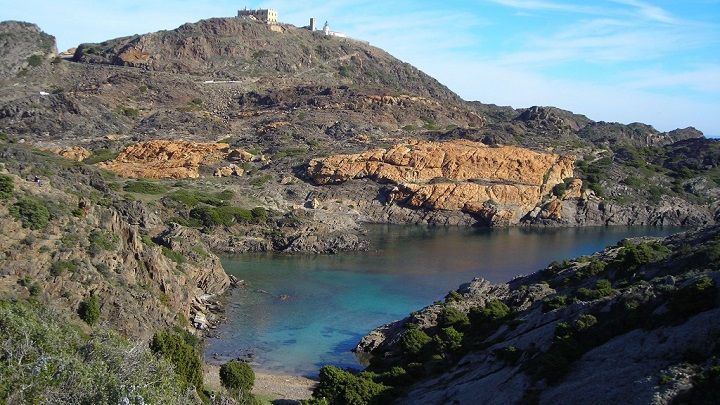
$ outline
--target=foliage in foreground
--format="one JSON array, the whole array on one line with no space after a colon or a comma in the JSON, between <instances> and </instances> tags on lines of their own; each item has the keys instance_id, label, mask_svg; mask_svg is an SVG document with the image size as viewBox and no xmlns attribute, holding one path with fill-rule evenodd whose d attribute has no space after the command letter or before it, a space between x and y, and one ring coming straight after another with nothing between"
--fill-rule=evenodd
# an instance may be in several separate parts
<instances>
[{"instance_id":1,"label":"foliage in foreground","mask_svg":"<svg viewBox=\"0 0 720 405\"><path fill-rule=\"evenodd\" d=\"M97 332L87 338L56 314L34 303L0 301L0 339L3 349L0 353L0 403L62 403L95 404L123 403L127 404L164 403L182 404L197 403L197 397L184 388L171 363L152 354L145 344L134 344L109 331Z\"/></svg>"},{"instance_id":2,"label":"foliage in foreground","mask_svg":"<svg viewBox=\"0 0 720 405\"><path fill-rule=\"evenodd\" d=\"M237 396L243 393L249 393L254 385L255 375L250 365L242 361L234 360L222 365L219 371L219 375L223 386L232 394Z\"/></svg>"},{"instance_id":3,"label":"foliage in foreground","mask_svg":"<svg viewBox=\"0 0 720 405\"><path fill-rule=\"evenodd\" d=\"M153 352L164 357L174 364L176 372L185 387L193 386L199 390L203 388L203 379L202 364L200 360L199 342L196 337L185 331L179 330L173 331L165 331L155 334L150 345Z\"/></svg>"}]
</instances>

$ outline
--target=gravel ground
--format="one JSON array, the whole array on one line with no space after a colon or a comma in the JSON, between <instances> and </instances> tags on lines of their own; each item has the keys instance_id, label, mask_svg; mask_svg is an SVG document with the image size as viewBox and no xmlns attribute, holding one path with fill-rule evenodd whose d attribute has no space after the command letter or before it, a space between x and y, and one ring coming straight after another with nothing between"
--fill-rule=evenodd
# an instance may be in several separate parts
<instances>
[{"instance_id":1,"label":"gravel ground","mask_svg":"<svg viewBox=\"0 0 720 405\"><path fill-rule=\"evenodd\" d=\"M299 376L256 373L254 386L252 393L257 396L266 399L271 400L274 405L285 404L294 404L302 400L306 400L311 398L312 391L318 381ZM219 378L219 366L215 365L206 365L204 379L206 386L219 390L221 386Z\"/></svg>"}]
</instances>

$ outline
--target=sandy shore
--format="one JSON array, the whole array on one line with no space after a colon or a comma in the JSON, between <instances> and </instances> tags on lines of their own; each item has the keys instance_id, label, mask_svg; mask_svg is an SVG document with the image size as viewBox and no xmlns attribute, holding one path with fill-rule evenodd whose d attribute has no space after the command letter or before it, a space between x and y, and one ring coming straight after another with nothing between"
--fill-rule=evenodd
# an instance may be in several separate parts
<instances>
[{"instance_id":1,"label":"sandy shore","mask_svg":"<svg viewBox=\"0 0 720 405\"><path fill-rule=\"evenodd\" d=\"M271 400L277 404L285 403L290 404L296 403L301 400L306 400L311 398L312 393L317 381L300 376L281 375L261 373L256 373L254 386L252 393L259 397ZM216 389L221 387L219 376L219 366L213 365L206 365L204 372L204 379L206 386Z\"/></svg>"}]
</instances>

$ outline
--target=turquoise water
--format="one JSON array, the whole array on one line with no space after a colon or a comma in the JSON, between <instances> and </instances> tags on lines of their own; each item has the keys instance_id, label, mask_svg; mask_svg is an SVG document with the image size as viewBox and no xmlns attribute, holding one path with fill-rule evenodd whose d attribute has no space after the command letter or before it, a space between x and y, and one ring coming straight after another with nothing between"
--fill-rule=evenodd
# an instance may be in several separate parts
<instances>
[{"instance_id":1,"label":"turquoise water","mask_svg":"<svg viewBox=\"0 0 720 405\"><path fill-rule=\"evenodd\" d=\"M246 286L232 290L228 298L227 321L217 329L217 337L207 339L206 359L219 364L235 358L248 358L256 371L309 376L314 377L321 366L331 364L340 367L362 368L351 350L366 333L378 326L405 317L410 313L443 298L448 292L476 277L482 277L494 283L505 282L520 274L527 274L543 268L552 262L595 252L626 237L648 235L663 236L678 232L681 228L631 227L548 229L429 228L425 227L369 225L368 237L376 250L369 252L354 252L335 255L303 255L249 254L224 258L223 264L228 272L245 281Z\"/></svg>"}]
</instances>

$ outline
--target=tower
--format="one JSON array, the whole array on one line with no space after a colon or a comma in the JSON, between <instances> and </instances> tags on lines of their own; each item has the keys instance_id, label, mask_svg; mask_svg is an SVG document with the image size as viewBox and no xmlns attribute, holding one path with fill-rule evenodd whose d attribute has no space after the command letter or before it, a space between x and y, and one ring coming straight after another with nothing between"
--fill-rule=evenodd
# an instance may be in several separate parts
<instances>
[{"instance_id":1,"label":"tower","mask_svg":"<svg viewBox=\"0 0 720 405\"><path fill-rule=\"evenodd\" d=\"M330 28L328 23L326 20L324 27L323 26L323 31L325 35L330 35Z\"/></svg>"}]
</instances>

